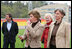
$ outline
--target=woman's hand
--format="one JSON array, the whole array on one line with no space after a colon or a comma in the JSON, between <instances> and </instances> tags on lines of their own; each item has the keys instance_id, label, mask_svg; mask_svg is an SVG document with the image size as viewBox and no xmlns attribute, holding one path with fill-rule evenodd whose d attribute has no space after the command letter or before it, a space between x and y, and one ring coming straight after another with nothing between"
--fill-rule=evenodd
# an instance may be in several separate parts
<instances>
[{"instance_id":1,"label":"woman's hand","mask_svg":"<svg viewBox=\"0 0 72 49\"><path fill-rule=\"evenodd\" d=\"M19 35L18 37L22 40L23 40L22 36Z\"/></svg>"}]
</instances>

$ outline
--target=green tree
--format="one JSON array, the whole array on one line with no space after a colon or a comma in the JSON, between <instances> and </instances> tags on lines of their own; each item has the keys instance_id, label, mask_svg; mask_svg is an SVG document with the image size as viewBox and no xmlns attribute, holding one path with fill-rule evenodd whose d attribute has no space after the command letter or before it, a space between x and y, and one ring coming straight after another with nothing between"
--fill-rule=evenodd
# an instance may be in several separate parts
<instances>
[{"instance_id":1,"label":"green tree","mask_svg":"<svg viewBox=\"0 0 72 49\"><path fill-rule=\"evenodd\" d=\"M28 15L28 9L27 5L25 5L19 1L18 1L14 3L13 4L11 0L10 4L7 0L7 2L3 2L5 3L1 2L1 18L4 18L7 13L11 13L14 19L15 18L26 18Z\"/></svg>"}]
</instances>

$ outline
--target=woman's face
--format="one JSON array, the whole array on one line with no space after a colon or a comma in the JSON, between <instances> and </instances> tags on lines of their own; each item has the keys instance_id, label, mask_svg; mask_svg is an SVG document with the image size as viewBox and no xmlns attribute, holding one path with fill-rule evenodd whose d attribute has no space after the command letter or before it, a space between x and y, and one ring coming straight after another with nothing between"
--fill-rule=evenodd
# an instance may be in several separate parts
<instances>
[{"instance_id":1,"label":"woman's face","mask_svg":"<svg viewBox=\"0 0 72 49\"><path fill-rule=\"evenodd\" d=\"M48 15L45 19L46 19L46 23L49 23L51 20L51 16Z\"/></svg>"},{"instance_id":2,"label":"woman's face","mask_svg":"<svg viewBox=\"0 0 72 49\"><path fill-rule=\"evenodd\" d=\"M55 16L56 20L62 19L63 15L58 11L60 10L56 11Z\"/></svg>"},{"instance_id":3,"label":"woman's face","mask_svg":"<svg viewBox=\"0 0 72 49\"><path fill-rule=\"evenodd\" d=\"M34 17L33 14L28 15L30 16L30 21L33 23L38 19Z\"/></svg>"}]
</instances>

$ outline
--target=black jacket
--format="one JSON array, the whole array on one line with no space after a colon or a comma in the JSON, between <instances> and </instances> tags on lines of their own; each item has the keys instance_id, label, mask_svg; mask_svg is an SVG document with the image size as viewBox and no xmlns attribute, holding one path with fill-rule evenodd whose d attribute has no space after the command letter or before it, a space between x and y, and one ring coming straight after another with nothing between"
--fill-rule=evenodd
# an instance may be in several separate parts
<instances>
[{"instance_id":1,"label":"black jacket","mask_svg":"<svg viewBox=\"0 0 72 49\"><path fill-rule=\"evenodd\" d=\"M4 40L8 41L9 40L11 42L15 42L17 40L15 39L17 34L18 34L18 26L16 22L12 21L12 23L10 31L8 31L7 26L7 22L3 22L2 27L2 32L4 36Z\"/></svg>"}]
</instances>

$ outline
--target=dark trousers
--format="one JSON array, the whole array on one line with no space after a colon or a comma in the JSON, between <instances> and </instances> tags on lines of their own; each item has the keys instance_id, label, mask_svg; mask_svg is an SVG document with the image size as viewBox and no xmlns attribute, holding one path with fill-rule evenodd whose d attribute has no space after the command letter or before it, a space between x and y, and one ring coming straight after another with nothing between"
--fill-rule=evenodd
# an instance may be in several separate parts
<instances>
[{"instance_id":1,"label":"dark trousers","mask_svg":"<svg viewBox=\"0 0 72 49\"><path fill-rule=\"evenodd\" d=\"M12 42L4 40L3 48L8 48L8 47L10 43L10 48L15 48L15 42Z\"/></svg>"},{"instance_id":2,"label":"dark trousers","mask_svg":"<svg viewBox=\"0 0 72 49\"><path fill-rule=\"evenodd\" d=\"M24 47L27 48L31 48L29 45L28 47ZM39 48L41 48L40 46Z\"/></svg>"},{"instance_id":3,"label":"dark trousers","mask_svg":"<svg viewBox=\"0 0 72 49\"><path fill-rule=\"evenodd\" d=\"M56 48L56 46L55 45L51 45L50 43L50 48Z\"/></svg>"}]
</instances>

